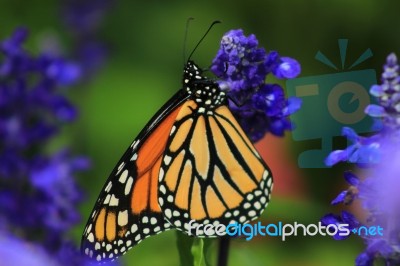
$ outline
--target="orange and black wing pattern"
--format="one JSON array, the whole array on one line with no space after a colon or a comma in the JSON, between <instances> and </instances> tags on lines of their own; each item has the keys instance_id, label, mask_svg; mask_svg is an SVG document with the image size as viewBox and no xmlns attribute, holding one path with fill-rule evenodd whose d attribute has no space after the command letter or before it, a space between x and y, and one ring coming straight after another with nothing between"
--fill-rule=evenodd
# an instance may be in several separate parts
<instances>
[{"instance_id":1,"label":"orange and black wing pattern","mask_svg":"<svg viewBox=\"0 0 400 266\"><path fill-rule=\"evenodd\" d=\"M271 172L228 108L228 102L225 92L221 91L217 83L203 76L201 71L194 62L188 61L184 69L183 88L166 103L142 131L125 153L107 180L85 228L82 240L82 252L97 261L113 260L144 239L173 227L190 234L190 223L194 226L201 224L213 224L246 223L259 217L269 202L272 188L272 177ZM216 236L198 229L196 236Z\"/></svg>"},{"instance_id":2,"label":"orange and black wing pattern","mask_svg":"<svg viewBox=\"0 0 400 266\"><path fill-rule=\"evenodd\" d=\"M181 93L177 93L154 117L124 154L106 182L98 199L84 231L81 248L83 253L97 261L105 261L112 260L126 253L126 251L148 237L169 229L170 225L164 218L158 203L158 177L163 153L172 127L180 110L184 97Z\"/></svg>"},{"instance_id":3,"label":"orange and black wing pattern","mask_svg":"<svg viewBox=\"0 0 400 266\"><path fill-rule=\"evenodd\" d=\"M191 100L184 103L177 116L162 162L160 171L159 198L159 203L167 220L177 229L190 233L187 229L195 227L199 224L213 224L246 223L259 217L268 203L271 195L272 183L272 177L271 172L258 153L226 105L221 103L213 104L207 99L197 101ZM203 231L197 230L196 236L211 236L208 231L206 235ZM189 226L190 220L194 220L191 227Z\"/></svg>"}]
</instances>

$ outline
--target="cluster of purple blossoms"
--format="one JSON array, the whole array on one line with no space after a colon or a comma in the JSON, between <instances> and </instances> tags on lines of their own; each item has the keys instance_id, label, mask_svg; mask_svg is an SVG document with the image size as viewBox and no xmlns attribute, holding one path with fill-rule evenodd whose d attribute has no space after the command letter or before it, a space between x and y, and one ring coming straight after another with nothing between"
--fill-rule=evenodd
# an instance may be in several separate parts
<instances>
[{"instance_id":1,"label":"cluster of purple blossoms","mask_svg":"<svg viewBox=\"0 0 400 266\"><path fill-rule=\"evenodd\" d=\"M369 105L364 112L373 117L379 118L380 130L374 135L370 137L360 137L352 129L344 128L343 133L354 143L346 149L332 152L326 160L327 165L333 165L341 161L348 161L369 167L366 179L361 179L349 172L345 172L345 178L350 187L339 194L331 203L335 205L341 203L348 205L355 200L360 201L363 208L367 214L366 222L362 223L354 216L344 210L341 215L328 214L321 219L324 224L345 223L356 229L360 224L369 225L378 225L383 228L383 235L369 236L362 236L366 245L365 250L356 258L355 265L360 266L372 266L376 261L381 261L388 265L400 265L400 195L398 191L400 184L400 140L399 136L400 114L400 84L399 67L396 56L393 52L387 58L382 77L382 84L371 86L370 94L377 98L378 105Z\"/></svg>"},{"instance_id":2,"label":"cluster of purple blossoms","mask_svg":"<svg viewBox=\"0 0 400 266\"><path fill-rule=\"evenodd\" d=\"M104 61L106 53L105 44L97 37L101 23L113 0L91 0L87 1L63 0L61 4L61 16L72 40L72 49L69 53L74 61L65 60L56 41L43 43L41 55L34 56L24 49L23 45L29 33L25 28L16 29L11 37L0 42L0 252L1 262L6 265L88 265L86 258L81 257L77 247L67 236L68 231L81 220L76 205L82 201L83 194L75 180L76 174L89 168L89 159L83 156L75 156L66 148L55 149L53 141L62 130L62 126L76 120L78 111L65 96L72 86L94 73Z\"/></svg>"},{"instance_id":3,"label":"cluster of purple blossoms","mask_svg":"<svg viewBox=\"0 0 400 266\"><path fill-rule=\"evenodd\" d=\"M245 131L253 141L258 141L268 132L278 136L282 136L286 130L292 130L293 126L288 119L289 115L297 111L301 106L301 99L294 97L286 99L283 88L278 84L265 83L266 76L271 73L276 77L280 79L288 79L295 78L300 72L300 64L294 59L287 57L280 57L276 51L272 51L268 53L262 48L258 48L258 41L254 35L244 36L242 29L228 31L222 39L219 51L214 59L210 70L218 77L221 88L226 90L230 100L229 105L235 116Z\"/></svg>"},{"instance_id":4,"label":"cluster of purple blossoms","mask_svg":"<svg viewBox=\"0 0 400 266\"><path fill-rule=\"evenodd\" d=\"M12 36L0 43L0 188L0 237L3 243L13 243L17 240L11 236L15 235L31 243L40 244L43 249L56 258L63 255L58 252L70 245L65 239L65 233L80 221L80 216L75 205L82 200L82 194L75 180L76 173L89 168L89 162L87 158L82 156L74 156L65 148L52 152L47 150L49 142L60 132L62 125L74 121L77 116L77 110L64 95L69 85L76 83L81 75L81 69L78 64L44 53L36 57L31 55L23 48L23 44L27 37L28 33L26 29L20 28L15 31ZM2 246L0 253L5 251Z\"/></svg>"}]
</instances>

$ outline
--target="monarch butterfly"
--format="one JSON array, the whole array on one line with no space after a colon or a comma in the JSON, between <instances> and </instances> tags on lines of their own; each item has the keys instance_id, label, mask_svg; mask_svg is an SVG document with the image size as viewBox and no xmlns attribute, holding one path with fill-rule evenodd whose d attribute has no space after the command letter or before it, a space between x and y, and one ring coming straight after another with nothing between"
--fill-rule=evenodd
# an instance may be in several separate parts
<instances>
[{"instance_id":1,"label":"monarch butterfly","mask_svg":"<svg viewBox=\"0 0 400 266\"><path fill-rule=\"evenodd\" d=\"M102 190L83 233L81 249L83 253L98 261L113 260L146 238L172 228L187 232L191 220L195 221L192 226L200 224L228 224L233 222L246 223L259 217L268 203L271 195L272 183L271 172L228 108L228 99L226 93L219 88L218 83L204 76L202 70L192 61L188 59L183 72L183 87L161 108L144 128L126 151L111 173ZM207 236L198 229L198 237Z\"/></svg>"}]
</instances>

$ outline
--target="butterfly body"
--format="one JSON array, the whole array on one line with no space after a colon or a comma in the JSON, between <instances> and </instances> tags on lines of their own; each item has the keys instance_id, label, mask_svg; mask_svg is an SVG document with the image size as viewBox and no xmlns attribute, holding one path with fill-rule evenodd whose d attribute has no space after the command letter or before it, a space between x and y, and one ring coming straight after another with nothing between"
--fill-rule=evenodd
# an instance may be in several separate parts
<instances>
[{"instance_id":1,"label":"butterfly body","mask_svg":"<svg viewBox=\"0 0 400 266\"><path fill-rule=\"evenodd\" d=\"M149 122L122 157L106 182L87 224L82 239L82 252L99 261L114 259L147 237L172 228L187 232L189 224L194 219L194 226L201 224L228 224L233 222L246 223L257 218L265 208L270 198L272 186L272 178L270 170L255 149L228 108L228 100L224 91L219 88L218 83L203 76L202 72L194 62L188 61L184 69L183 78L183 88L172 97ZM197 236L211 236L200 230Z\"/></svg>"}]
</instances>

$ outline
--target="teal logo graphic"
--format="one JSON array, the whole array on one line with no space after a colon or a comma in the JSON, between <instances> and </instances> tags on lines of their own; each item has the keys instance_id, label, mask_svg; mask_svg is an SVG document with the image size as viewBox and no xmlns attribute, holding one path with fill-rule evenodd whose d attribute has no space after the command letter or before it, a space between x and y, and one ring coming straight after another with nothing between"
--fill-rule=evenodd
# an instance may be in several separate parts
<instances>
[{"instance_id":1,"label":"teal logo graphic","mask_svg":"<svg viewBox=\"0 0 400 266\"><path fill-rule=\"evenodd\" d=\"M332 140L334 136L341 136L341 131L343 126L348 126L354 129L358 133L365 133L371 131L372 119L364 113L364 109L372 100L368 89L373 85L377 83L376 77L376 73L374 69L357 70L352 69L372 56L372 51L368 49L352 64L347 68L345 68L346 55L348 39L339 39L338 41L341 60L341 68L340 72L315 76L303 77L286 81L287 95L301 97L303 102L302 107L299 111L291 115L291 120L297 125L292 134L294 140L297 141L320 139L320 147L316 149L303 151L299 156L298 161L298 165L302 168L326 168L324 161L332 150ZM319 50L314 58L337 71L340 69Z\"/></svg>"}]
</instances>

